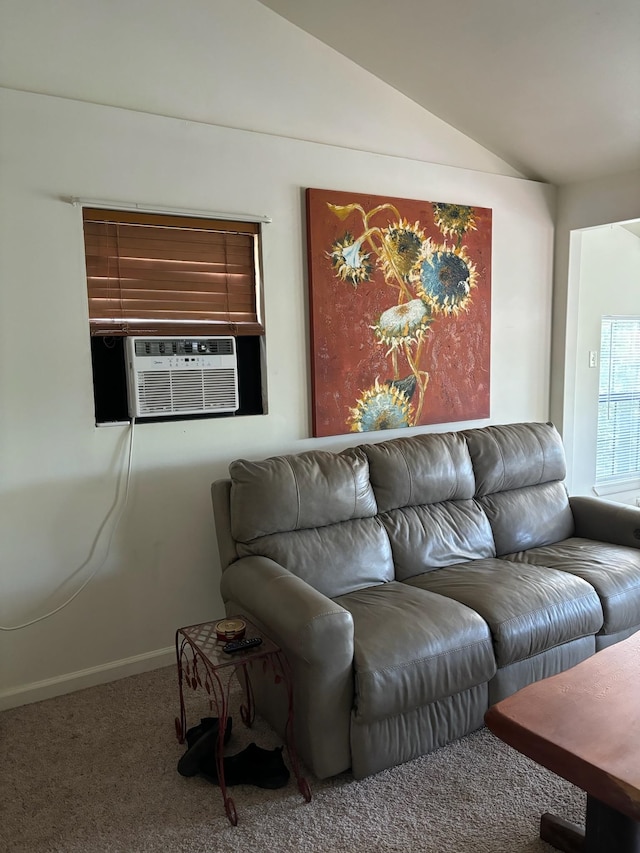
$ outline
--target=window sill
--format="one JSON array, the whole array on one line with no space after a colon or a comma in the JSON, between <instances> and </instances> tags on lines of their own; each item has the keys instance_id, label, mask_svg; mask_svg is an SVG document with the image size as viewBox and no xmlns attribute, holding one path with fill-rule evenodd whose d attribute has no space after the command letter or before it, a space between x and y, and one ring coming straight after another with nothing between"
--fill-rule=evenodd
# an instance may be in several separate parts
<instances>
[{"instance_id":1,"label":"window sill","mask_svg":"<svg viewBox=\"0 0 640 853\"><path fill-rule=\"evenodd\" d=\"M640 488L640 477L631 479L619 481L604 482L593 486L593 491L596 495L601 496L636 490Z\"/></svg>"}]
</instances>

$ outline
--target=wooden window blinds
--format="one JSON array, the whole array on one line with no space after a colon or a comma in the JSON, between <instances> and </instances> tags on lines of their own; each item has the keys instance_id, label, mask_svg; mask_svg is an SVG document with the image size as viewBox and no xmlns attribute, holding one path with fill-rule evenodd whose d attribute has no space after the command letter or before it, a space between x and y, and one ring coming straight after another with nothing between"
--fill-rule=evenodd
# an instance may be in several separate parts
<instances>
[{"instance_id":1,"label":"wooden window blinds","mask_svg":"<svg viewBox=\"0 0 640 853\"><path fill-rule=\"evenodd\" d=\"M90 208L83 208L83 219L89 307L90 331L92 335L171 334L205 334L262 335L264 331L261 315L259 276L259 223L253 223Z\"/></svg>"}]
</instances>

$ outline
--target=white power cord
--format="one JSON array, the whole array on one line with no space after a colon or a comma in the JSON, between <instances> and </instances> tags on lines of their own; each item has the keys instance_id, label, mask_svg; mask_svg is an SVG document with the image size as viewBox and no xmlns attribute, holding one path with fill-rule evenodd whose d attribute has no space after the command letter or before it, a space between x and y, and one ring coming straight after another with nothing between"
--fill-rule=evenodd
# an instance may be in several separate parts
<instances>
[{"instance_id":1,"label":"white power cord","mask_svg":"<svg viewBox=\"0 0 640 853\"><path fill-rule=\"evenodd\" d=\"M32 620L15 626L0 626L0 631L11 631L23 629L46 619L58 613L76 598L103 567L110 552L112 541L126 507L128 499L132 465L132 458L134 442L134 429L135 419L131 418L130 433L126 480L124 497L110 533L105 554L100 563L81 585L66 601L51 611ZM105 526L117 507L120 490L121 476L119 476L113 503L99 527L86 560L73 572L72 577L82 571L92 559Z\"/></svg>"}]
</instances>

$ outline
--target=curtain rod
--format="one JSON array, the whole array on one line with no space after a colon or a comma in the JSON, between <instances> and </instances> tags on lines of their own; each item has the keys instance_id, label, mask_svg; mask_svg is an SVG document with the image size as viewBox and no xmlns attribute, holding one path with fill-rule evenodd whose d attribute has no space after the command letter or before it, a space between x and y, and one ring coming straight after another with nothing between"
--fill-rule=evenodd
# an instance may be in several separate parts
<instances>
[{"instance_id":1,"label":"curtain rod","mask_svg":"<svg viewBox=\"0 0 640 853\"><path fill-rule=\"evenodd\" d=\"M272 223L272 218L265 215L232 213L228 212L219 212L208 210L199 210L187 208L177 208L134 203L126 203L76 197L66 197L62 199L74 206L83 206L113 210L129 210L142 212L204 217L209 218L251 222Z\"/></svg>"}]
</instances>

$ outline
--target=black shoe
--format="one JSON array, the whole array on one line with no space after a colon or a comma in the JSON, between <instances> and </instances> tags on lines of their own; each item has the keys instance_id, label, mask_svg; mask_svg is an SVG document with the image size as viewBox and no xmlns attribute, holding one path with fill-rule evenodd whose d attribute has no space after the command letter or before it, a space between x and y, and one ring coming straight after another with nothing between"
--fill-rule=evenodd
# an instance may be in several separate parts
<instances>
[{"instance_id":1,"label":"black shoe","mask_svg":"<svg viewBox=\"0 0 640 853\"><path fill-rule=\"evenodd\" d=\"M230 786L244 784L251 784L261 788L272 789L283 787L288 783L290 775L282 757L282 746L271 750L264 750L252 742L249 746L236 755L223 758L224 763L225 785ZM210 781L217 784L218 778L215 754L208 753L201 761L200 770L203 776Z\"/></svg>"},{"instance_id":2,"label":"black shoe","mask_svg":"<svg viewBox=\"0 0 640 853\"><path fill-rule=\"evenodd\" d=\"M187 730L185 737L188 747L192 747L199 738L213 727L217 728L219 721L217 717L206 717L201 719L200 724ZM228 716L225 730L224 743L227 744L231 736L232 718Z\"/></svg>"},{"instance_id":3,"label":"black shoe","mask_svg":"<svg viewBox=\"0 0 640 853\"><path fill-rule=\"evenodd\" d=\"M199 771L202 760L208 756L212 756L214 765L219 733L219 718L203 718L200 725L188 730L186 736L188 748L179 761L177 768L179 773L186 777L195 776ZM224 737L225 744L230 740L232 725L232 718L228 717L226 723Z\"/></svg>"}]
</instances>

